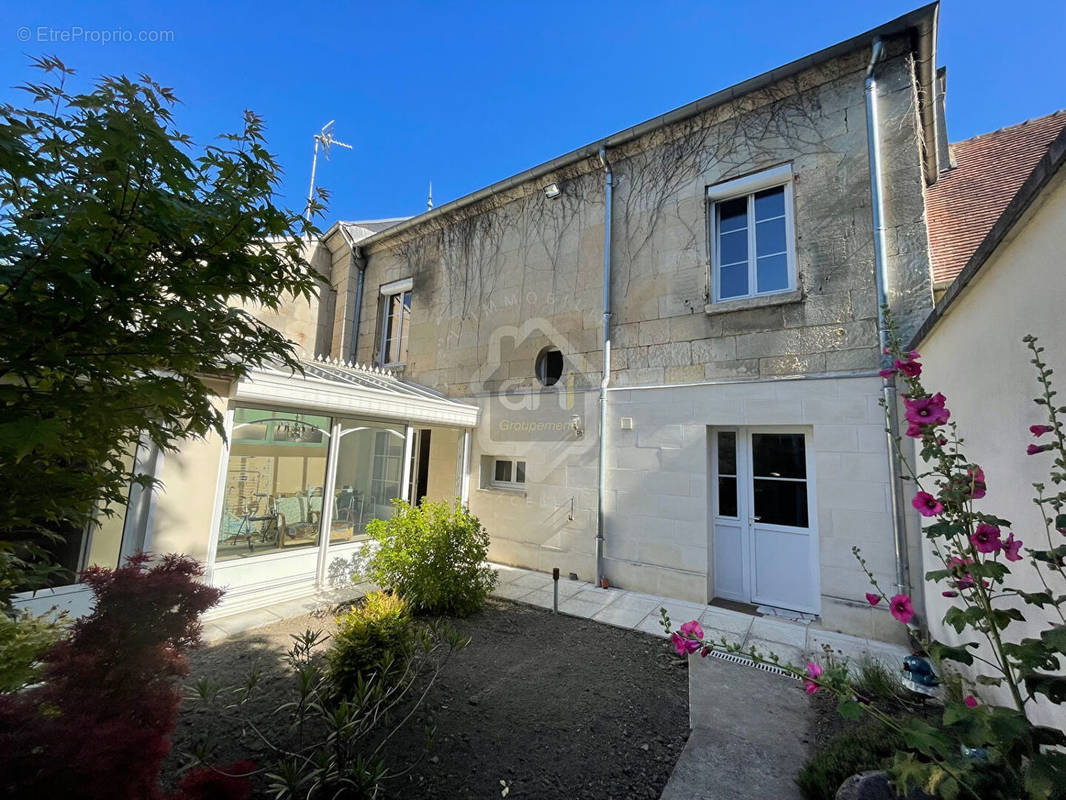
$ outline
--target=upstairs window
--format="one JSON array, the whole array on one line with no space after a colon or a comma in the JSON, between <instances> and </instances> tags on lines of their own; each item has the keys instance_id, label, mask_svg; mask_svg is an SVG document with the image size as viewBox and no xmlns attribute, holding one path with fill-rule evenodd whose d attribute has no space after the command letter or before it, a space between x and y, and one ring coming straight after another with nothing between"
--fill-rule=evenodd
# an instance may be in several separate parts
<instances>
[{"instance_id":1,"label":"upstairs window","mask_svg":"<svg viewBox=\"0 0 1066 800\"><path fill-rule=\"evenodd\" d=\"M387 284L381 287L382 306L379 363L383 366L395 366L402 365L406 362L410 322L412 286L411 278Z\"/></svg>"},{"instance_id":2,"label":"upstairs window","mask_svg":"<svg viewBox=\"0 0 1066 800\"><path fill-rule=\"evenodd\" d=\"M716 185L707 189L711 208L711 253L713 300L719 302L791 291L796 288L795 251L794 245L791 166L785 165L765 172Z\"/></svg>"}]
</instances>

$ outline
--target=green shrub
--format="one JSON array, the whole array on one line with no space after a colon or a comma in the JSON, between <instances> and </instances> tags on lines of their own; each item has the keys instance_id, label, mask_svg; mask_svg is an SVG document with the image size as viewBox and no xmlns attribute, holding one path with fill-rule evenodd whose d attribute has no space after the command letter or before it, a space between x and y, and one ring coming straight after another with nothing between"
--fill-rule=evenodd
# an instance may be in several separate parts
<instances>
[{"instance_id":1,"label":"green shrub","mask_svg":"<svg viewBox=\"0 0 1066 800\"><path fill-rule=\"evenodd\" d=\"M66 616L49 614L38 616L23 611L11 616L0 612L0 692L13 692L39 680L42 665L41 658L48 649L60 639L66 627Z\"/></svg>"},{"instance_id":2,"label":"green shrub","mask_svg":"<svg viewBox=\"0 0 1066 800\"><path fill-rule=\"evenodd\" d=\"M414 649L415 631L408 604L398 595L381 592L375 592L367 595L363 602L337 619L339 630L327 655L328 678L339 695L350 696L355 688L360 674L365 681L375 676L385 683L394 683L402 677Z\"/></svg>"},{"instance_id":3,"label":"green shrub","mask_svg":"<svg viewBox=\"0 0 1066 800\"><path fill-rule=\"evenodd\" d=\"M834 737L818 752L809 759L795 779L805 800L833 800L841 784L850 776L863 771L882 768L891 760L897 749L904 750L905 746L901 736L870 719L859 725L851 727Z\"/></svg>"},{"instance_id":4,"label":"green shrub","mask_svg":"<svg viewBox=\"0 0 1066 800\"><path fill-rule=\"evenodd\" d=\"M366 564L366 577L378 585L398 592L418 613L466 616L479 610L497 582L495 572L485 564L488 549L489 537L479 520L456 501L454 510L444 503L423 502L420 506L413 507L402 501L393 501L397 512L390 520L371 520L366 529L371 542L363 548L362 554Z\"/></svg>"}]
</instances>

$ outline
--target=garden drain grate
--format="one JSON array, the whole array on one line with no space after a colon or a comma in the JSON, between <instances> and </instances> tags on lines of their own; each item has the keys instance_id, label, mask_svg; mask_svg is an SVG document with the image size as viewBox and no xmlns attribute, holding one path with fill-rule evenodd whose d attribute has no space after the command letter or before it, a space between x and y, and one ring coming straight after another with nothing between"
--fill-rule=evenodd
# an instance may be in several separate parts
<instances>
[{"instance_id":1,"label":"garden drain grate","mask_svg":"<svg viewBox=\"0 0 1066 800\"><path fill-rule=\"evenodd\" d=\"M774 674L795 679L799 679L797 676L777 666L755 661L750 658L731 653L724 653L713 649L710 654L716 658L740 665L752 667Z\"/></svg>"}]
</instances>

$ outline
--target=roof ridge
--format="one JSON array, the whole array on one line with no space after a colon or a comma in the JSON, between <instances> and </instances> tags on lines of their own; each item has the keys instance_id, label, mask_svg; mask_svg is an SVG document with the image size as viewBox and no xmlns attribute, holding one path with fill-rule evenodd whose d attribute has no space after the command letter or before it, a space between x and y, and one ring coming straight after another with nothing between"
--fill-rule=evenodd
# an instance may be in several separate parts
<instances>
[{"instance_id":1,"label":"roof ridge","mask_svg":"<svg viewBox=\"0 0 1066 800\"><path fill-rule=\"evenodd\" d=\"M972 142L977 140L1031 124L1035 122L1043 121L1059 115L1066 114L1066 107L1046 114L1031 118L1005 126L965 139L952 142L950 146L955 146Z\"/></svg>"}]
</instances>

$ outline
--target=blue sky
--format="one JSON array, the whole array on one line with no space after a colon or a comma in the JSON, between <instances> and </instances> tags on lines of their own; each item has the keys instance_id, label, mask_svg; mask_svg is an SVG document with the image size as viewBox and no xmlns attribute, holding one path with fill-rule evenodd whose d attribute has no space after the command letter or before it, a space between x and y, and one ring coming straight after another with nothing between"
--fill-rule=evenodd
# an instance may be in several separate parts
<instances>
[{"instance_id":1,"label":"blue sky","mask_svg":"<svg viewBox=\"0 0 1066 800\"><path fill-rule=\"evenodd\" d=\"M181 97L177 123L200 144L237 127L245 107L267 120L269 145L286 170L283 203L301 209L307 191L313 134L328 120L336 119L336 136L355 147L320 165L318 182L333 192L327 221L407 215L424 211L427 183L432 180L438 205L618 130L862 32L917 7L916 2L884 2L765 0L759 3L679 2L426 2L208 2L158 3L50 0L46 3L5 3L0 13L0 101L22 102L13 86L34 77L27 56L56 54L85 81L100 74L147 73ZM987 0L947 0L942 4L938 62L948 67L948 125L954 141L1066 107L1066 85L1061 64L1061 35L1066 26L1066 5L1060 0L1019 0L1008 5ZM168 43L87 42L88 31L170 31ZM60 41L80 28L82 41Z\"/></svg>"}]
</instances>

